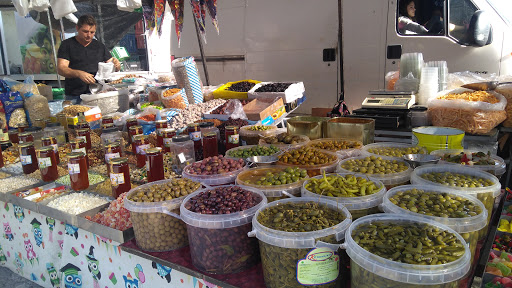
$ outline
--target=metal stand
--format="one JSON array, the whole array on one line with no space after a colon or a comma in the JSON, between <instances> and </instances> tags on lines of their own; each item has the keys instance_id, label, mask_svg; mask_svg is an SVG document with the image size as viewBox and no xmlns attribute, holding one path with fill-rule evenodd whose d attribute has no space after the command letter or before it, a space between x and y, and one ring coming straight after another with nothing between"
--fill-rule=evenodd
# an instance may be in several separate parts
<instances>
[{"instance_id":1,"label":"metal stand","mask_svg":"<svg viewBox=\"0 0 512 288\"><path fill-rule=\"evenodd\" d=\"M203 48L203 44L201 41L198 24L197 23L196 19L194 18L193 22L194 22L199 46L202 62L205 75L206 85L209 86L209 77L207 68L206 61L204 54Z\"/></svg>"},{"instance_id":2,"label":"metal stand","mask_svg":"<svg viewBox=\"0 0 512 288\"><path fill-rule=\"evenodd\" d=\"M57 50L56 52L54 37L50 14L50 9L48 9L47 14L51 39L52 46L55 64L55 70L57 71ZM60 76L58 73L58 72L56 73L58 82L59 88L62 88L61 79L60 81Z\"/></svg>"}]
</instances>

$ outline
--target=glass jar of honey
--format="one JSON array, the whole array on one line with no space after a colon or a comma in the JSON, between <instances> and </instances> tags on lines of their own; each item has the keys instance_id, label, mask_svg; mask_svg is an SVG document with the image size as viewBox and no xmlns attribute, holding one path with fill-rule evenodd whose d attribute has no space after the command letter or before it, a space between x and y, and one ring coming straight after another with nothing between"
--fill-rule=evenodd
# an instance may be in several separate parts
<instances>
[{"instance_id":1,"label":"glass jar of honey","mask_svg":"<svg viewBox=\"0 0 512 288\"><path fill-rule=\"evenodd\" d=\"M18 144L19 142L19 135L17 130L9 130L8 132L9 140L12 142L10 143L14 143Z\"/></svg>"},{"instance_id":2,"label":"glass jar of honey","mask_svg":"<svg viewBox=\"0 0 512 288\"><path fill-rule=\"evenodd\" d=\"M138 125L130 127L128 132L129 134L129 139L130 143L133 143L134 139L134 136L138 135L143 134L143 131L142 126Z\"/></svg>"},{"instance_id":3,"label":"glass jar of honey","mask_svg":"<svg viewBox=\"0 0 512 288\"><path fill-rule=\"evenodd\" d=\"M225 147L226 151L233 148L239 147L239 127L235 126L227 126L225 129Z\"/></svg>"},{"instance_id":4,"label":"glass jar of honey","mask_svg":"<svg viewBox=\"0 0 512 288\"><path fill-rule=\"evenodd\" d=\"M162 137L164 153L168 153L171 151L170 148L170 147L172 140L173 137L176 136L176 131L175 129L167 128L168 129L163 129L161 133L162 133Z\"/></svg>"},{"instance_id":5,"label":"glass jar of honey","mask_svg":"<svg viewBox=\"0 0 512 288\"><path fill-rule=\"evenodd\" d=\"M110 177L112 188L112 196L117 199L122 193L127 192L131 189L130 176L129 167L127 158L113 158L110 162Z\"/></svg>"},{"instance_id":6,"label":"glass jar of honey","mask_svg":"<svg viewBox=\"0 0 512 288\"><path fill-rule=\"evenodd\" d=\"M26 174L30 174L34 172L38 169L38 165L37 160L35 148L33 142L27 142L19 145L20 153L20 161L22 165L23 173Z\"/></svg>"},{"instance_id":7,"label":"glass jar of honey","mask_svg":"<svg viewBox=\"0 0 512 288\"><path fill-rule=\"evenodd\" d=\"M70 178L71 188L76 191L86 190L89 187L88 170L86 155L84 152L73 152L67 154L68 159L68 170Z\"/></svg>"},{"instance_id":8,"label":"glass jar of honey","mask_svg":"<svg viewBox=\"0 0 512 288\"><path fill-rule=\"evenodd\" d=\"M70 141L69 143L71 151L72 152L83 152L87 161L87 167L89 167L86 145L85 140L80 138L81 139L75 139Z\"/></svg>"},{"instance_id":9,"label":"glass jar of honey","mask_svg":"<svg viewBox=\"0 0 512 288\"><path fill-rule=\"evenodd\" d=\"M163 159L162 148L157 147L155 148L151 148L146 151L146 164L147 176L148 182L152 182L164 179L164 172Z\"/></svg>"},{"instance_id":10,"label":"glass jar of honey","mask_svg":"<svg viewBox=\"0 0 512 288\"><path fill-rule=\"evenodd\" d=\"M86 144L86 149L89 150L92 148L91 135L90 136L91 130L86 128L87 129L80 129L76 130L77 136L76 138L84 139Z\"/></svg>"},{"instance_id":11,"label":"glass jar of honey","mask_svg":"<svg viewBox=\"0 0 512 288\"><path fill-rule=\"evenodd\" d=\"M54 150L57 164L60 164L60 158L57 141L56 138L52 137L43 137L42 139L41 137L42 146L52 146Z\"/></svg>"},{"instance_id":12,"label":"glass jar of honey","mask_svg":"<svg viewBox=\"0 0 512 288\"><path fill-rule=\"evenodd\" d=\"M143 168L146 162L146 152L150 147L149 139L148 135L136 135L135 138L134 142L132 143L132 147L134 148L137 160L136 168Z\"/></svg>"},{"instance_id":13,"label":"glass jar of honey","mask_svg":"<svg viewBox=\"0 0 512 288\"><path fill-rule=\"evenodd\" d=\"M57 165L54 148L51 146L45 146L37 150L37 156L39 169L41 173L42 179L45 182L49 182L57 180L59 176L58 174Z\"/></svg>"},{"instance_id":14,"label":"glass jar of honey","mask_svg":"<svg viewBox=\"0 0 512 288\"><path fill-rule=\"evenodd\" d=\"M18 134L19 142L20 144L30 142L34 142L34 138L31 132L23 132Z\"/></svg>"},{"instance_id":15,"label":"glass jar of honey","mask_svg":"<svg viewBox=\"0 0 512 288\"><path fill-rule=\"evenodd\" d=\"M205 158L209 157L218 156L218 149L217 134L214 132L209 132L203 135L203 157Z\"/></svg>"},{"instance_id":16,"label":"glass jar of honey","mask_svg":"<svg viewBox=\"0 0 512 288\"><path fill-rule=\"evenodd\" d=\"M113 124L114 122L114 120L112 116L103 116L102 119L102 126L103 126L107 124Z\"/></svg>"}]
</instances>

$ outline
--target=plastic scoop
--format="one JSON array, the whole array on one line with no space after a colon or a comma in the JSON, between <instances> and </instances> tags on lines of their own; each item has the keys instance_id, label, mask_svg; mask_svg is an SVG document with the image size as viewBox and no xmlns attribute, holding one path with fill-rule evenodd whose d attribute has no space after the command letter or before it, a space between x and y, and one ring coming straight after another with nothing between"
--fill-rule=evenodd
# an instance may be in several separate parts
<instances>
[{"instance_id":1,"label":"plastic scoop","mask_svg":"<svg viewBox=\"0 0 512 288\"><path fill-rule=\"evenodd\" d=\"M512 82L507 82L491 81L487 81L485 82L470 83L468 84L462 85L461 87L474 90L487 91L491 90L495 90L497 86L504 84L512 84Z\"/></svg>"}]
</instances>

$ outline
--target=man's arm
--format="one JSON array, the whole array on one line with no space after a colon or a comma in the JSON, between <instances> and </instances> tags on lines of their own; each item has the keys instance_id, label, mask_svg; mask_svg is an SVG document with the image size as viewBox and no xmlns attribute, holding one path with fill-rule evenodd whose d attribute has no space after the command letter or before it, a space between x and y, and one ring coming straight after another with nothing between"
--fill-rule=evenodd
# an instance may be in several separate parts
<instances>
[{"instance_id":1,"label":"man's arm","mask_svg":"<svg viewBox=\"0 0 512 288\"><path fill-rule=\"evenodd\" d=\"M58 58L57 68L58 74L67 78L80 78L83 82L87 84L91 84L96 82L93 75L84 71L72 69L69 66L69 60L64 59L62 58Z\"/></svg>"},{"instance_id":2,"label":"man's arm","mask_svg":"<svg viewBox=\"0 0 512 288\"><path fill-rule=\"evenodd\" d=\"M121 67L120 63L118 59L114 57L113 57L106 61L107 63L112 62L114 63L115 69L116 72L120 71Z\"/></svg>"}]
</instances>

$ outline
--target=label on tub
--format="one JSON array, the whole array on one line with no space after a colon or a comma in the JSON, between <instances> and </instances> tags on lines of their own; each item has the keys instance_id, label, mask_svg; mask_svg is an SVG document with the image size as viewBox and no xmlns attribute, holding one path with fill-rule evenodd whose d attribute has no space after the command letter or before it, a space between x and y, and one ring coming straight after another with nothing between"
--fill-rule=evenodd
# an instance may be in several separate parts
<instances>
[{"instance_id":1,"label":"label on tub","mask_svg":"<svg viewBox=\"0 0 512 288\"><path fill-rule=\"evenodd\" d=\"M326 247L319 248L315 248L308 253L305 259L298 261L297 266L297 281L303 285L319 285L331 282L337 279L339 272L339 265L340 257L336 252Z\"/></svg>"},{"instance_id":2,"label":"label on tub","mask_svg":"<svg viewBox=\"0 0 512 288\"><path fill-rule=\"evenodd\" d=\"M32 159L31 155L20 155L20 161L22 165L27 165L32 164Z\"/></svg>"},{"instance_id":3,"label":"label on tub","mask_svg":"<svg viewBox=\"0 0 512 288\"><path fill-rule=\"evenodd\" d=\"M78 164L74 164L68 163L68 171L70 175L77 174L81 173L80 172L80 165Z\"/></svg>"},{"instance_id":4,"label":"label on tub","mask_svg":"<svg viewBox=\"0 0 512 288\"><path fill-rule=\"evenodd\" d=\"M38 158L38 164L40 169L44 169L52 166L51 159L50 157L47 157L43 158Z\"/></svg>"},{"instance_id":5,"label":"label on tub","mask_svg":"<svg viewBox=\"0 0 512 288\"><path fill-rule=\"evenodd\" d=\"M113 186L117 186L121 184L124 184L125 182L124 174L122 173L112 173L110 174L110 178L112 185Z\"/></svg>"}]
</instances>

